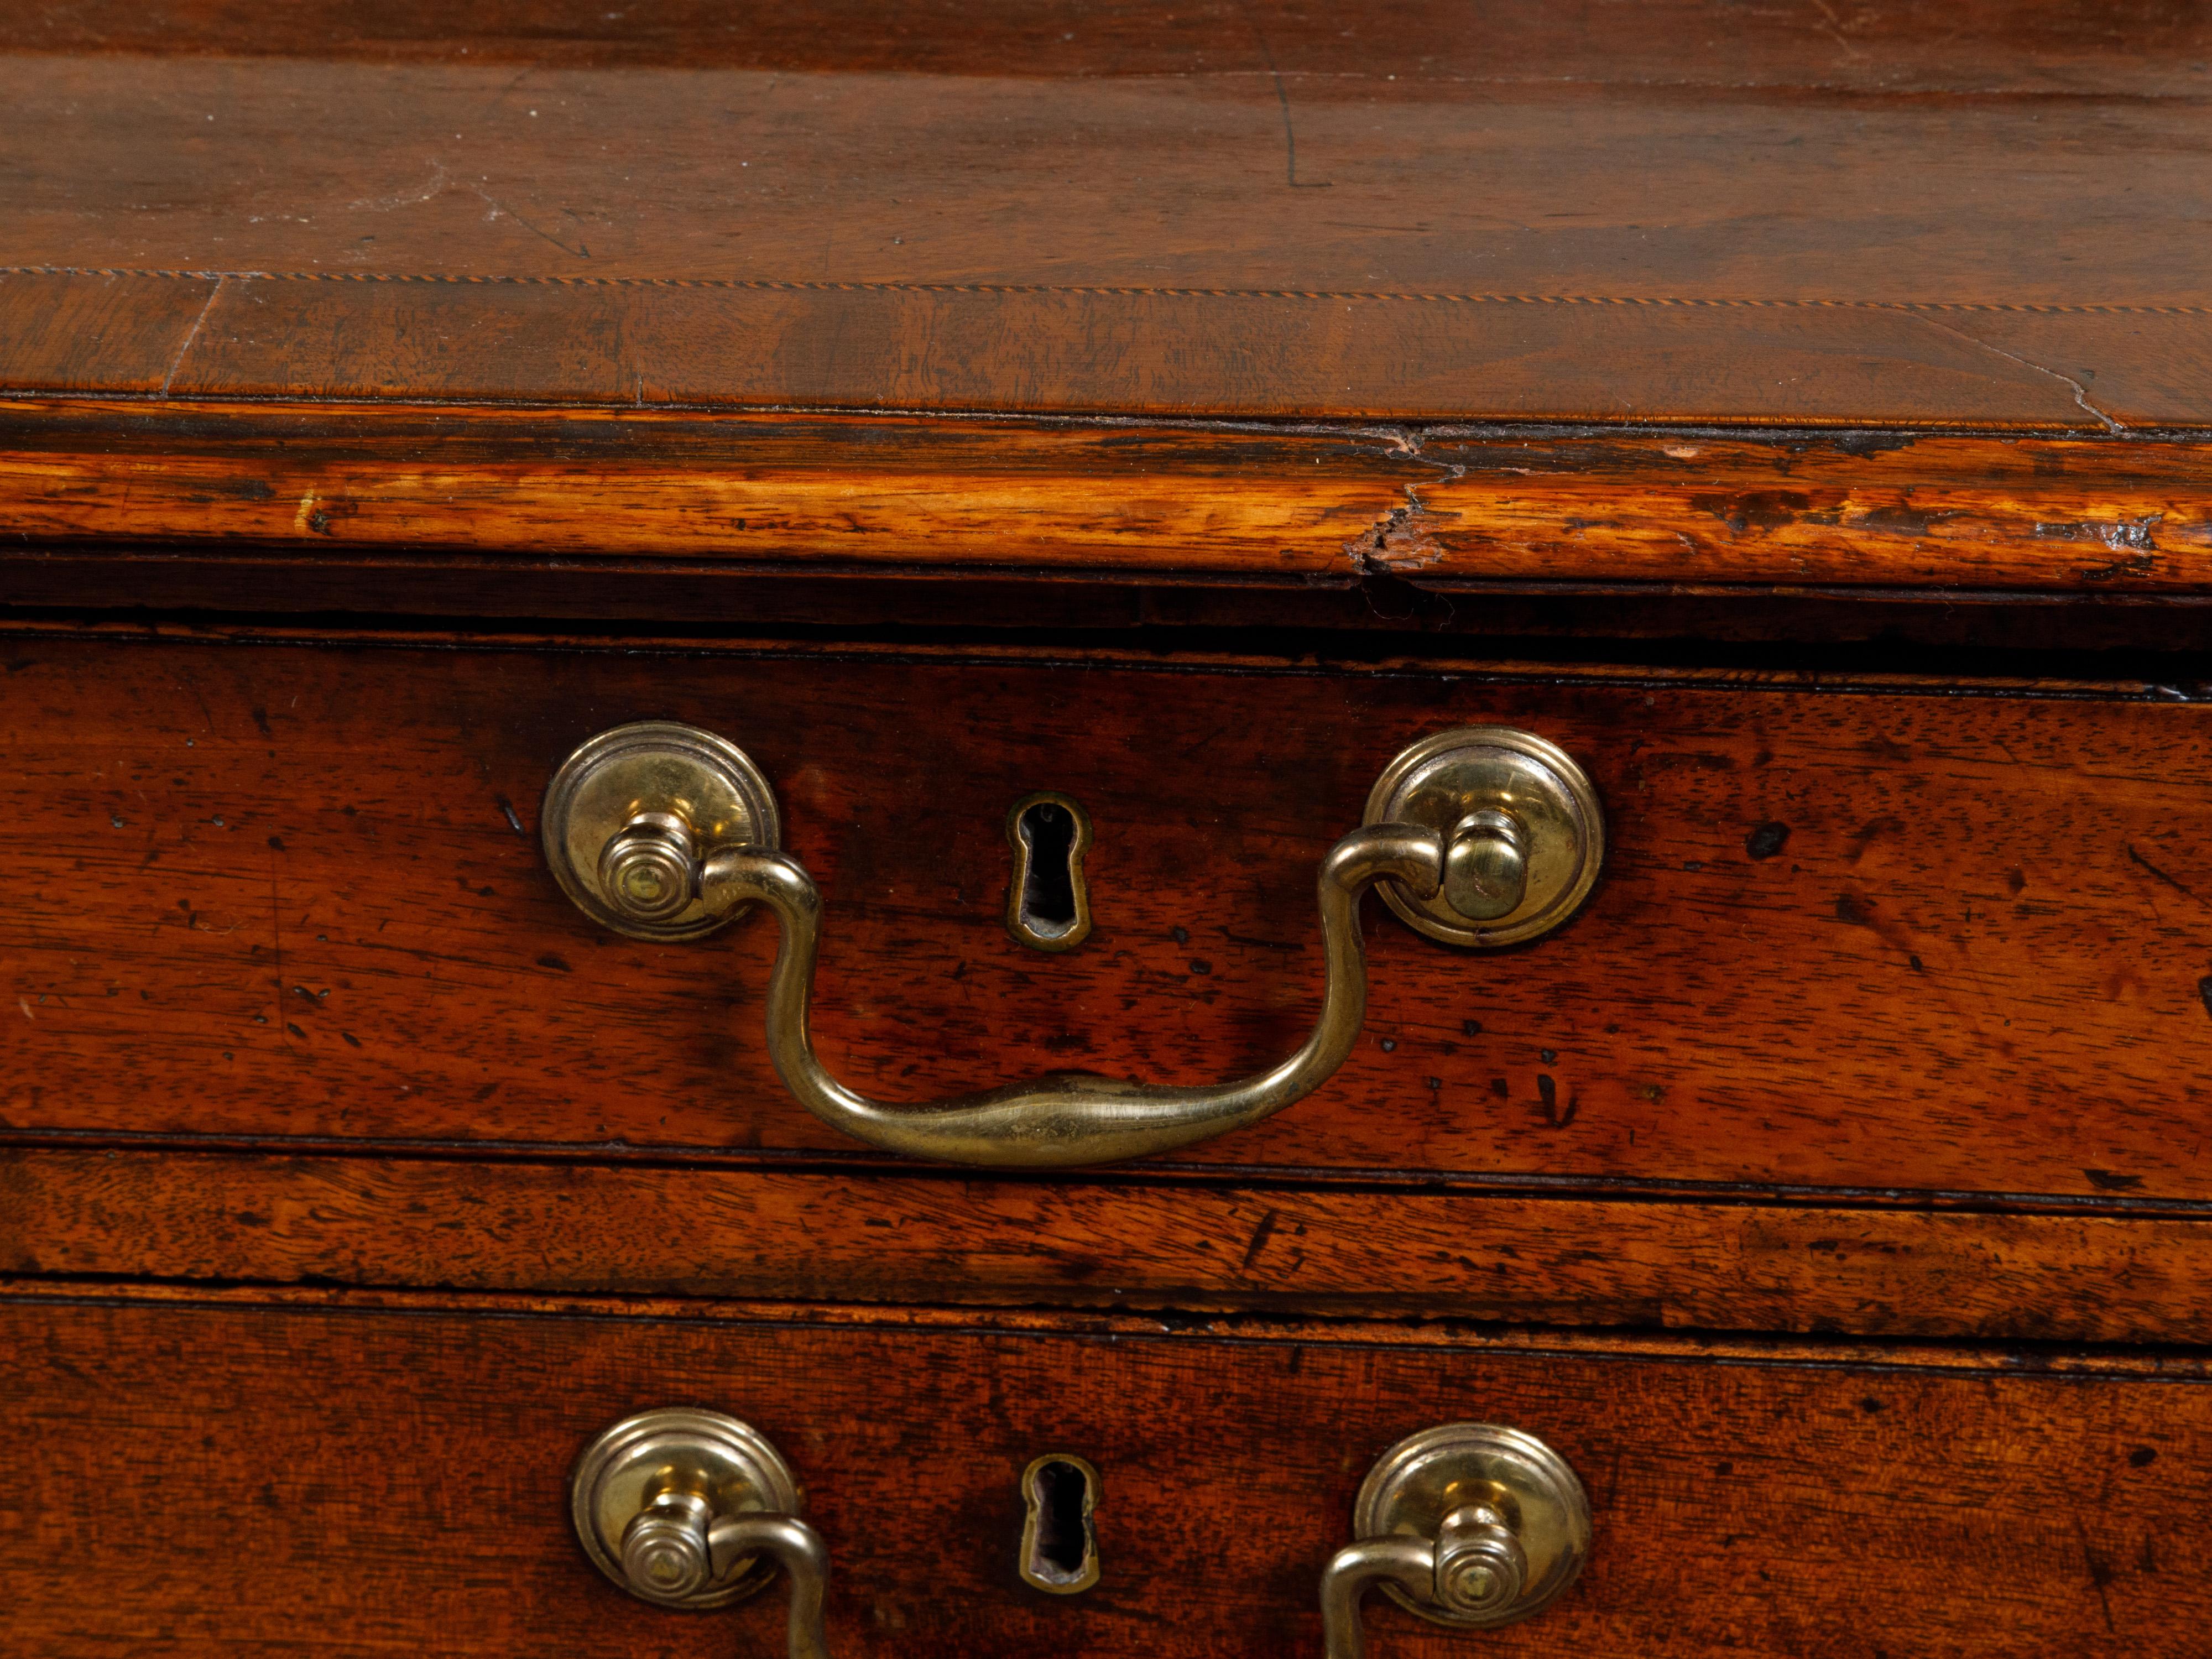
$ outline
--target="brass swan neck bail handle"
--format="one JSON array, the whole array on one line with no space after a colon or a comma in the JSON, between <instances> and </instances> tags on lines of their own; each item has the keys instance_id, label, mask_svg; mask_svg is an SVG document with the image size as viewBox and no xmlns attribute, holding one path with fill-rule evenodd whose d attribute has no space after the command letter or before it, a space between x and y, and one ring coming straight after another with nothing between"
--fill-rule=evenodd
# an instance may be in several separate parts
<instances>
[{"instance_id":1,"label":"brass swan neck bail handle","mask_svg":"<svg viewBox=\"0 0 2212 1659\"><path fill-rule=\"evenodd\" d=\"M1467 945L1512 943L1558 926L1590 890L1603 848L1595 794L1573 761L1542 739L1499 728L1474 728L1429 739L1401 754L1376 787L1364 825L1344 837L1322 859L1316 884L1326 972L1322 1011L1308 1039L1283 1062L1249 1078L1215 1085L1171 1088L1071 1072L921 1105L889 1105L846 1087L819 1060L808 1025L823 909L820 890L799 860L777 849L781 824L773 791L747 756L714 734L667 722L642 722L599 734L572 754L549 786L540 826L550 864L579 908L615 930L650 939L696 938L759 903L777 919L781 940L766 998L766 1045L781 1080L811 1113L856 1139L884 1151L943 1163L1004 1169L1067 1168L1162 1153L1260 1121L1297 1102L1329 1079L1352 1050L1364 1021L1368 988L1357 912L1362 895L1378 884L1394 911L1430 936Z\"/></svg>"},{"instance_id":2,"label":"brass swan neck bail handle","mask_svg":"<svg viewBox=\"0 0 2212 1659\"><path fill-rule=\"evenodd\" d=\"M1364 1021L1367 984L1356 915L1359 896L1377 880L1395 879L1427 898L1440 886L1444 855L1443 837L1414 826L1386 824L1363 828L1343 838L1323 860L1317 885L1327 971L1322 1012L1307 1041L1284 1062L1239 1081L1200 1087L1166 1087L1069 1071L917 1107L888 1106L848 1088L830 1074L813 1050L807 1026L822 910L819 890L801 864L786 854L735 851L713 855L700 868L699 898L712 910L760 901L778 920L782 935L767 996L767 1042L771 1060L786 1086L814 1115L860 1141L888 1152L945 1163L1000 1168L1060 1168L1113 1162L1172 1150L1261 1120L1304 1097L1336 1071L1351 1051Z\"/></svg>"}]
</instances>

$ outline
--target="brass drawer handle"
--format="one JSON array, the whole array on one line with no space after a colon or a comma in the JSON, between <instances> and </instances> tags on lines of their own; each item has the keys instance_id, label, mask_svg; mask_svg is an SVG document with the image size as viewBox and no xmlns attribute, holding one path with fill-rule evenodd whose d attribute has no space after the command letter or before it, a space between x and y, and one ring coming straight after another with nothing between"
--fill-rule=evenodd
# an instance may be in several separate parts
<instances>
[{"instance_id":1,"label":"brass drawer handle","mask_svg":"<svg viewBox=\"0 0 2212 1659\"><path fill-rule=\"evenodd\" d=\"M1363 1483L1355 1508L1356 1541L1336 1553L1322 1577L1325 1659L1364 1659L1360 1602L1369 1587L1379 1585L1401 1606L1433 1622L1466 1628L1493 1628L1534 1617L1566 1591L1588 1560L1593 1528L1587 1496L1571 1467L1544 1442L1521 1431L1497 1425L1454 1423L1413 1435L1382 1455Z\"/></svg>"},{"instance_id":2,"label":"brass drawer handle","mask_svg":"<svg viewBox=\"0 0 2212 1659\"><path fill-rule=\"evenodd\" d=\"M1250 1078L1215 1085L1170 1089L1068 1072L922 1106L891 1107L844 1087L819 1062L807 1030L823 900L800 862L779 850L780 816L768 781L743 752L712 733L668 722L642 722L603 732L580 746L554 775L541 816L542 839L555 875L585 913L615 930L655 940L697 937L760 902L777 918L781 938L766 999L767 1048L781 1081L811 1113L854 1138L882 1150L940 1162L996 1168L1053 1168L1101 1164L1165 1152L1261 1120L1300 1099L1329 1078L1351 1051L1364 1018L1367 981L1356 913L1361 894L1379 883L1393 910L1426 934L1455 944L1488 946L1529 939L1563 922L1589 891L1603 854L1603 823L1593 788L1574 762L1544 739L1500 728L1471 728L1424 740L1391 763L1370 799L1366 821L1324 856L1316 882L1327 973L1322 1012L1309 1038L1287 1060Z\"/></svg>"},{"instance_id":3,"label":"brass drawer handle","mask_svg":"<svg viewBox=\"0 0 2212 1659\"><path fill-rule=\"evenodd\" d=\"M791 1583L788 1659L830 1659L822 1611L830 1568L827 1550L817 1532L798 1516L800 1492L787 1465L765 1437L743 1422L714 1412L673 1407L625 1418L600 1434L580 1454L570 1476L572 1519L586 1553L609 1577L636 1597L668 1607L701 1610L725 1606L757 1592L781 1566Z\"/></svg>"}]
</instances>

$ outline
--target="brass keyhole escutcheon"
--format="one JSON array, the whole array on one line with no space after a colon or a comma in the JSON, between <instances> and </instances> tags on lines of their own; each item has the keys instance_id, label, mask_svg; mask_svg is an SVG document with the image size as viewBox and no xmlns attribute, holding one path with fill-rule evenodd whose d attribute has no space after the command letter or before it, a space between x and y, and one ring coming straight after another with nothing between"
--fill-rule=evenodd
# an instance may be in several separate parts
<instances>
[{"instance_id":1,"label":"brass keyhole escutcheon","mask_svg":"<svg viewBox=\"0 0 2212 1659\"><path fill-rule=\"evenodd\" d=\"M1100 1497L1100 1475L1089 1461L1069 1454L1051 1454L1034 1459L1023 1473L1020 1487L1026 1508L1018 1565L1022 1579L1035 1588L1056 1595L1075 1595L1096 1586L1102 1572L1093 1514Z\"/></svg>"},{"instance_id":2,"label":"brass keyhole escutcheon","mask_svg":"<svg viewBox=\"0 0 2212 1659\"><path fill-rule=\"evenodd\" d=\"M1007 837L1015 859L1008 896L1007 927L1013 937L1033 948L1051 953L1073 949L1090 935L1092 921L1084 864L1094 836L1089 815L1072 798L1056 792L1038 792L1017 801L1007 815Z\"/></svg>"},{"instance_id":3,"label":"brass keyhole escutcheon","mask_svg":"<svg viewBox=\"0 0 2212 1659\"><path fill-rule=\"evenodd\" d=\"M1532 733L1503 726L1477 726L1441 732L1406 748L1386 768L1370 794L1364 823L1403 823L1437 831L1446 838L1443 880L1433 897L1417 897L1399 884L1384 884L1379 891L1392 911L1425 935L1455 945L1492 948L1535 939L1565 922L1589 895L1606 852L1603 814L1595 787L1580 766L1558 745Z\"/></svg>"}]
</instances>

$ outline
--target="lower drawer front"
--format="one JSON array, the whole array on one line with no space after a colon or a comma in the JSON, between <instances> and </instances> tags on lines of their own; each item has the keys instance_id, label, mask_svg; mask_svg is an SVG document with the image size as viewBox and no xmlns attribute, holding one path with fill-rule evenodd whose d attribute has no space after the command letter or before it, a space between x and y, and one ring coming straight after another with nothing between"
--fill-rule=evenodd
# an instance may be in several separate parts
<instances>
[{"instance_id":1,"label":"lower drawer front","mask_svg":"<svg viewBox=\"0 0 2212 1659\"><path fill-rule=\"evenodd\" d=\"M553 1313L23 1300L0 1304L0 1437L11 1467L0 1494L0 1650L12 1655L332 1651L651 1656L782 1653L781 1589L720 1613L665 1613L627 1598L586 1562L568 1525L564 1478L580 1448L614 1419L655 1405L709 1405L754 1422L794 1464L834 1560L829 1633L836 1655L1320 1655L1316 1574L1348 1534L1354 1490L1379 1451L1431 1423L1486 1418L1540 1434L1580 1471L1596 1516L1595 1550L1580 1583L1537 1620L1498 1633L1451 1633L1371 1597L1365 1619L1376 1654L2015 1655L2045 1638L2078 1653L2200 1654L2212 1606L2212 1386L2194 1375L2033 1372L1948 1352L1867 1359L1581 1347L1418 1346L1349 1335L1041 1332ZM1053 1451L1097 1464L1101 1583L1081 1595L1048 1596L1018 1577L1022 1468Z\"/></svg>"}]
</instances>

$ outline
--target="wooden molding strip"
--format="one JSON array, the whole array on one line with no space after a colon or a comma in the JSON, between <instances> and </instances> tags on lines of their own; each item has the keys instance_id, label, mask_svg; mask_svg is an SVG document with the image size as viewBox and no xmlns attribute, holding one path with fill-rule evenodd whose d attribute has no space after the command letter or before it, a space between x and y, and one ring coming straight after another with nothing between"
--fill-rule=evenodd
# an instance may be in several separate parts
<instances>
[{"instance_id":1,"label":"wooden molding strip","mask_svg":"<svg viewBox=\"0 0 2212 1659\"><path fill-rule=\"evenodd\" d=\"M2045 591L2171 595L2212 590L2212 441L1942 435L1784 434L1340 427L386 404L319 404L55 398L0 401L0 545L33 553L71 547L200 549L336 566L428 550L582 566L638 557L689 561L712 568L950 575L972 572L1287 582L1395 578L1445 589L1461 582Z\"/></svg>"},{"instance_id":2,"label":"wooden molding strip","mask_svg":"<svg viewBox=\"0 0 2212 1659\"><path fill-rule=\"evenodd\" d=\"M1960 1340L2199 1343L2212 1314L2212 1222L1356 1192L1164 1188L1007 1181L909 1182L895 1176L21 1150L0 1155L0 1273L496 1292L1218 1311Z\"/></svg>"}]
</instances>

